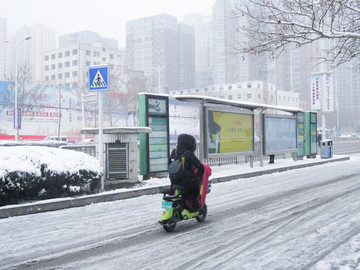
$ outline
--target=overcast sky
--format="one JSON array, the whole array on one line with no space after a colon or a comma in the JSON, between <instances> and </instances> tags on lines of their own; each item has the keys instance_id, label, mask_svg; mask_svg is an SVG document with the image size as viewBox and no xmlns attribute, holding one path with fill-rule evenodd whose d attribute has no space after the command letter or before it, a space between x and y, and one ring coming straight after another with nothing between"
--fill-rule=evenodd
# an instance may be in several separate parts
<instances>
[{"instance_id":1,"label":"overcast sky","mask_svg":"<svg viewBox=\"0 0 360 270\"><path fill-rule=\"evenodd\" d=\"M205 16L212 14L212 10L215 0L0 0L1 7L0 12L0 17L7 18L7 32L13 32L25 25L30 25L34 23L41 23L55 28L58 36L60 35L85 30L97 32L104 37L113 38L118 40L120 45L125 44L125 22L129 20L165 13L175 16L180 22L183 18L184 14L193 13L198 13Z\"/></svg>"}]
</instances>

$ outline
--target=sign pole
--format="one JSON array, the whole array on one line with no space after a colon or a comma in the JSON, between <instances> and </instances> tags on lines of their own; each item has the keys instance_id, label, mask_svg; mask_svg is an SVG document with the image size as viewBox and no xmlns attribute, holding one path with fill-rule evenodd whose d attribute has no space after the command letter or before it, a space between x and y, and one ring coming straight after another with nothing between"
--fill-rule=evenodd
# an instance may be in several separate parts
<instances>
[{"instance_id":1,"label":"sign pole","mask_svg":"<svg viewBox=\"0 0 360 270\"><path fill-rule=\"evenodd\" d=\"M108 90L109 76L109 68L106 64L101 66L93 66L89 67L89 91L94 91L98 92L99 116L99 140L98 149L99 161L101 166L104 170L104 174L102 175L101 182L100 192L102 192L106 189L104 188L105 176L105 171L104 156L103 133L103 104L102 91Z\"/></svg>"},{"instance_id":2,"label":"sign pole","mask_svg":"<svg viewBox=\"0 0 360 270\"><path fill-rule=\"evenodd\" d=\"M104 168L104 160L103 133L103 111L102 107L103 107L102 93L100 90L98 93L99 115L99 160L102 167ZM103 174L101 180L101 187L100 191L103 192L104 190L104 182L105 174Z\"/></svg>"}]
</instances>

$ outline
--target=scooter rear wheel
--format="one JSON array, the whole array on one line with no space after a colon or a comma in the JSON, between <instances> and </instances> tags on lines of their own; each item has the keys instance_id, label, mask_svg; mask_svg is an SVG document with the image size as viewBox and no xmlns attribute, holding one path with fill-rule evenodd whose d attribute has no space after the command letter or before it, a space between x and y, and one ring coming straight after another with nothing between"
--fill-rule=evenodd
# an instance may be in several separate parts
<instances>
[{"instance_id":1,"label":"scooter rear wheel","mask_svg":"<svg viewBox=\"0 0 360 270\"><path fill-rule=\"evenodd\" d=\"M167 232L171 232L175 229L176 225L176 222L172 223L168 223L163 225L164 230Z\"/></svg>"},{"instance_id":2,"label":"scooter rear wheel","mask_svg":"<svg viewBox=\"0 0 360 270\"><path fill-rule=\"evenodd\" d=\"M199 214L200 215L196 216L196 219L198 222L202 222L206 219L207 215L207 206L205 203L204 206L200 211L199 209Z\"/></svg>"}]
</instances>

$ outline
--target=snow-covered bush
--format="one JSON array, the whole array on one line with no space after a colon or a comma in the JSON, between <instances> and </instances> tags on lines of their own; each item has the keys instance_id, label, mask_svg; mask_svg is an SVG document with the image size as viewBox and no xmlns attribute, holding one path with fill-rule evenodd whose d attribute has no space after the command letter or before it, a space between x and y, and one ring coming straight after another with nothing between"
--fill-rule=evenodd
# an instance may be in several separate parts
<instances>
[{"instance_id":1,"label":"snow-covered bush","mask_svg":"<svg viewBox=\"0 0 360 270\"><path fill-rule=\"evenodd\" d=\"M12 147L0 147L0 206L3 205L29 200L34 200L73 196L78 195L95 193L99 191L101 177L103 172L97 159L84 153L69 150L46 147L32 146L14 146Z\"/></svg>"}]
</instances>

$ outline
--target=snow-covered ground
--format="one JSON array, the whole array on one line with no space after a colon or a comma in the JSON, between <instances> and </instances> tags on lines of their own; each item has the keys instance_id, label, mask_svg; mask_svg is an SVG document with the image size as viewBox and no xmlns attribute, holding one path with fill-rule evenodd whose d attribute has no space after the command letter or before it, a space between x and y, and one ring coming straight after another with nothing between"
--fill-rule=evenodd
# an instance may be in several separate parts
<instances>
[{"instance_id":1,"label":"snow-covered ground","mask_svg":"<svg viewBox=\"0 0 360 270\"><path fill-rule=\"evenodd\" d=\"M38 214L0 219L0 269L84 269L319 269L360 269L360 155L352 155L349 161L344 161L273 174L213 184L212 191L207 198L208 216L204 223L198 223L194 220L180 222L173 233L166 233L157 222L162 212L161 208L162 194L150 195L124 200L94 204L88 206ZM244 165L214 167L214 177L227 174L261 169L255 163L254 168ZM146 185L160 184L167 179L148 180ZM278 159L275 164L263 166L279 166L283 163L294 161Z\"/></svg>"}]
</instances>

